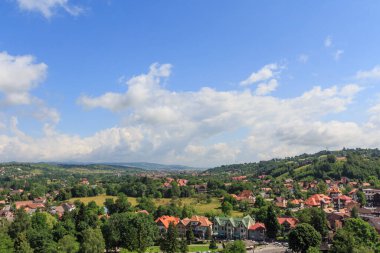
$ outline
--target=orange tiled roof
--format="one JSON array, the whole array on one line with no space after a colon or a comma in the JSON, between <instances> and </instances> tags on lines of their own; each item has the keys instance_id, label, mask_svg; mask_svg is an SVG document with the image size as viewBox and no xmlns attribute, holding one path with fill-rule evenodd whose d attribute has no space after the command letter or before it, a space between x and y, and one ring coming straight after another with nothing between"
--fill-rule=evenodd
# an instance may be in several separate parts
<instances>
[{"instance_id":1,"label":"orange tiled roof","mask_svg":"<svg viewBox=\"0 0 380 253\"><path fill-rule=\"evenodd\" d=\"M162 216L158 218L155 221L156 223L161 222L167 230L167 227L168 229L170 223L173 222L174 225L177 225L179 223L180 219L181 218L170 216Z\"/></svg>"},{"instance_id":2,"label":"orange tiled roof","mask_svg":"<svg viewBox=\"0 0 380 253\"><path fill-rule=\"evenodd\" d=\"M318 206L322 203L321 202L327 203L327 204L331 202L331 198L323 194L314 194L306 200L304 201L305 205L310 206Z\"/></svg>"},{"instance_id":3,"label":"orange tiled roof","mask_svg":"<svg viewBox=\"0 0 380 253\"><path fill-rule=\"evenodd\" d=\"M29 209L44 208L45 206L45 205L41 203L33 203L33 201L16 201L15 203L16 209L23 208L31 208Z\"/></svg>"},{"instance_id":4,"label":"orange tiled roof","mask_svg":"<svg viewBox=\"0 0 380 253\"><path fill-rule=\"evenodd\" d=\"M196 216L192 216L190 220L193 222L195 221L199 222L199 226L204 226L206 227L212 225L212 223L207 217L203 216L199 216L195 215Z\"/></svg>"},{"instance_id":5,"label":"orange tiled roof","mask_svg":"<svg viewBox=\"0 0 380 253\"><path fill-rule=\"evenodd\" d=\"M298 221L298 219L294 218L278 218L278 221L280 225L283 225L285 223L289 223L291 228L293 228L297 225Z\"/></svg>"},{"instance_id":6,"label":"orange tiled roof","mask_svg":"<svg viewBox=\"0 0 380 253\"><path fill-rule=\"evenodd\" d=\"M261 223L255 223L255 224L249 227L249 230L266 229L265 224Z\"/></svg>"}]
</instances>

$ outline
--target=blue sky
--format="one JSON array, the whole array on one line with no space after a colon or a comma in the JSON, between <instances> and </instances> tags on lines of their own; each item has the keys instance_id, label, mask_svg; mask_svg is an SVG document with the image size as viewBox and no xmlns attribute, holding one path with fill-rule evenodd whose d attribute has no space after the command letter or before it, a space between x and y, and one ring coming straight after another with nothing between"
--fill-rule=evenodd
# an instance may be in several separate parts
<instances>
[{"instance_id":1,"label":"blue sky","mask_svg":"<svg viewBox=\"0 0 380 253\"><path fill-rule=\"evenodd\" d=\"M196 0L188 1L54 0L7 0L0 2L0 153L3 161L47 161L124 162L141 161L184 164L205 167L228 163L253 161L341 147L380 147L380 109L379 97L380 65L380 4L376 1L213 1Z\"/></svg>"}]
</instances>

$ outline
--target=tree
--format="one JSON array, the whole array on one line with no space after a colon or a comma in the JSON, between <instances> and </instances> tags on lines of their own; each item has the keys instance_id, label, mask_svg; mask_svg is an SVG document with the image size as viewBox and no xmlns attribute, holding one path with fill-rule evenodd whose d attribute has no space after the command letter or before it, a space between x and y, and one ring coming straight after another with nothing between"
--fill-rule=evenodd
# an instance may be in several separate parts
<instances>
[{"instance_id":1,"label":"tree","mask_svg":"<svg viewBox=\"0 0 380 253\"><path fill-rule=\"evenodd\" d=\"M195 237L192 229L188 229L187 231L186 229L186 235L187 243L190 244L195 240Z\"/></svg>"},{"instance_id":2,"label":"tree","mask_svg":"<svg viewBox=\"0 0 380 253\"><path fill-rule=\"evenodd\" d=\"M189 252L189 248L187 242L183 237L180 243L180 251L181 253L185 253Z\"/></svg>"},{"instance_id":3,"label":"tree","mask_svg":"<svg viewBox=\"0 0 380 253\"><path fill-rule=\"evenodd\" d=\"M14 245L15 253L33 253L33 249L31 247L27 239L25 232L21 233L20 233L15 240Z\"/></svg>"},{"instance_id":4,"label":"tree","mask_svg":"<svg viewBox=\"0 0 380 253\"><path fill-rule=\"evenodd\" d=\"M210 226L208 226L206 231L205 238L207 240L211 240L212 238L212 230Z\"/></svg>"},{"instance_id":5,"label":"tree","mask_svg":"<svg viewBox=\"0 0 380 253\"><path fill-rule=\"evenodd\" d=\"M168 253L175 253L179 251L179 244L177 239L178 235L177 230L174 224L171 222L169 225L167 232L165 234L162 239L160 244L160 248L163 252Z\"/></svg>"},{"instance_id":6,"label":"tree","mask_svg":"<svg viewBox=\"0 0 380 253\"><path fill-rule=\"evenodd\" d=\"M355 205L351 210L350 215L351 213L351 218L358 218L359 217L358 214L358 209Z\"/></svg>"},{"instance_id":7,"label":"tree","mask_svg":"<svg viewBox=\"0 0 380 253\"><path fill-rule=\"evenodd\" d=\"M309 247L307 251L305 252L308 253L320 253L320 252L319 248L315 247Z\"/></svg>"},{"instance_id":8,"label":"tree","mask_svg":"<svg viewBox=\"0 0 380 253\"><path fill-rule=\"evenodd\" d=\"M14 252L13 242L11 238L8 234L3 231L0 231L0 253L10 253Z\"/></svg>"},{"instance_id":9,"label":"tree","mask_svg":"<svg viewBox=\"0 0 380 253\"><path fill-rule=\"evenodd\" d=\"M112 249L118 247L122 247L132 251L145 252L146 248L152 245L158 234L158 229L151 216L141 213L136 214L132 213L116 213L109 218L106 222L102 228L102 230L106 243L107 249Z\"/></svg>"},{"instance_id":10,"label":"tree","mask_svg":"<svg viewBox=\"0 0 380 253\"><path fill-rule=\"evenodd\" d=\"M233 208L232 204L230 202L224 201L221 208L223 213L226 215L230 215L231 212Z\"/></svg>"},{"instance_id":11,"label":"tree","mask_svg":"<svg viewBox=\"0 0 380 253\"><path fill-rule=\"evenodd\" d=\"M231 243L227 244L225 248L222 252L225 253L246 253L246 248L244 242L240 240L238 240Z\"/></svg>"},{"instance_id":12,"label":"tree","mask_svg":"<svg viewBox=\"0 0 380 253\"><path fill-rule=\"evenodd\" d=\"M328 223L327 218L325 213L322 209L318 208L311 208L310 211L310 225L312 225L323 237L327 235L328 231Z\"/></svg>"},{"instance_id":13,"label":"tree","mask_svg":"<svg viewBox=\"0 0 380 253\"><path fill-rule=\"evenodd\" d=\"M264 198L260 195L258 197L257 195L254 205L254 207L259 208L260 208L266 205Z\"/></svg>"},{"instance_id":14,"label":"tree","mask_svg":"<svg viewBox=\"0 0 380 253\"><path fill-rule=\"evenodd\" d=\"M304 223L300 224L294 229L289 233L289 248L293 250L294 251L299 252L306 253L309 248L312 247L319 247L319 246L321 242L321 236L311 225Z\"/></svg>"},{"instance_id":15,"label":"tree","mask_svg":"<svg viewBox=\"0 0 380 253\"><path fill-rule=\"evenodd\" d=\"M8 230L8 233L12 239L15 239L21 233L25 232L30 228L31 224L30 218L27 214L23 208L16 210L15 215L14 221L12 222Z\"/></svg>"},{"instance_id":16,"label":"tree","mask_svg":"<svg viewBox=\"0 0 380 253\"><path fill-rule=\"evenodd\" d=\"M149 213L153 213L156 209L155 204L151 198L143 197L138 199L139 204L136 206L141 210L145 210L149 212Z\"/></svg>"},{"instance_id":17,"label":"tree","mask_svg":"<svg viewBox=\"0 0 380 253\"><path fill-rule=\"evenodd\" d=\"M366 204L366 198L364 193L362 192L364 191L359 191L355 194L357 194L358 202L359 202L361 207L365 206Z\"/></svg>"},{"instance_id":18,"label":"tree","mask_svg":"<svg viewBox=\"0 0 380 253\"><path fill-rule=\"evenodd\" d=\"M270 205L267 210L267 214L265 219L264 221L267 233L268 238L273 239L275 239L280 229L280 225L278 222L277 216L275 211L272 205Z\"/></svg>"},{"instance_id":19,"label":"tree","mask_svg":"<svg viewBox=\"0 0 380 253\"><path fill-rule=\"evenodd\" d=\"M370 224L359 218L352 218L347 220L346 219L344 229L353 233L354 235L355 240L359 242L359 244L365 245L369 246L378 243L379 239L379 237L375 229Z\"/></svg>"},{"instance_id":20,"label":"tree","mask_svg":"<svg viewBox=\"0 0 380 253\"><path fill-rule=\"evenodd\" d=\"M63 238L58 241L58 252L61 253L75 253L79 252L80 246L75 237L71 235L65 235Z\"/></svg>"},{"instance_id":21,"label":"tree","mask_svg":"<svg viewBox=\"0 0 380 253\"><path fill-rule=\"evenodd\" d=\"M355 240L353 234L353 233L343 229L339 229L335 235L333 241L331 252L336 253L354 253L355 247Z\"/></svg>"},{"instance_id":22,"label":"tree","mask_svg":"<svg viewBox=\"0 0 380 253\"><path fill-rule=\"evenodd\" d=\"M86 253L103 253L105 248L105 244L104 239L100 230L101 229L96 229L88 228L82 232L82 236L83 240L81 246L81 252Z\"/></svg>"}]
</instances>

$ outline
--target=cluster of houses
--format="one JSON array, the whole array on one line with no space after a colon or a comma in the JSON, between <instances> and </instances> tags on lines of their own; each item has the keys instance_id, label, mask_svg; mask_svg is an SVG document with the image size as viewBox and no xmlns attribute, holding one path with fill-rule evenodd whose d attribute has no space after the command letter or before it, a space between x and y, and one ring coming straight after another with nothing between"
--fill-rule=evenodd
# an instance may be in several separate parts
<instances>
[{"instance_id":1,"label":"cluster of houses","mask_svg":"<svg viewBox=\"0 0 380 253\"><path fill-rule=\"evenodd\" d=\"M191 230L196 238L203 239L210 239L211 236L218 239L225 240L248 240L262 241L266 239L266 228L264 224L259 222L255 222L255 219L248 215L242 218L232 217L215 217L212 223L207 217L201 216L193 216L190 218L185 218L181 220L180 218L171 216L161 216L155 220L155 221L161 234L162 233L166 232L169 227L170 223L176 226L179 237L186 237L187 232ZM296 218L288 217L277 217L278 221L284 232L288 232L298 224L298 220Z\"/></svg>"}]
</instances>

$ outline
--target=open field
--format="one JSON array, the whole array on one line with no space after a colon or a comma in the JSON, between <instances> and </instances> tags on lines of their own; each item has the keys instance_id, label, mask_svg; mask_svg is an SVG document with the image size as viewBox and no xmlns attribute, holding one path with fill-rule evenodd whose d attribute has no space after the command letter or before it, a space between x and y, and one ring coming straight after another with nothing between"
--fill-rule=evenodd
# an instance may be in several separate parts
<instances>
[{"instance_id":1,"label":"open field","mask_svg":"<svg viewBox=\"0 0 380 253\"><path fill-rule=\"evenodd\" d=\"M180 198L179 200L182 205L186 205L194 207L198 214L204 214L211 211L217 214L221 214L220 205L221 207L220 201L216 198L212 198L211 203L197 203L196 198ZM116 199L116 197L114 196L101 195L93 197L73 198L69 200L72 202L79 200L86 204L94 200L97 205L102 206L106 198L111 198ZM171 199L163 198L158 199L154 199L156 206L168 204ZM138 205L137 204L137 198L132 197L128 197L128 201L134 206ZM231 215L237 217L242 216L242 212L233 211Z\"/></svg>"}]
</instances>

